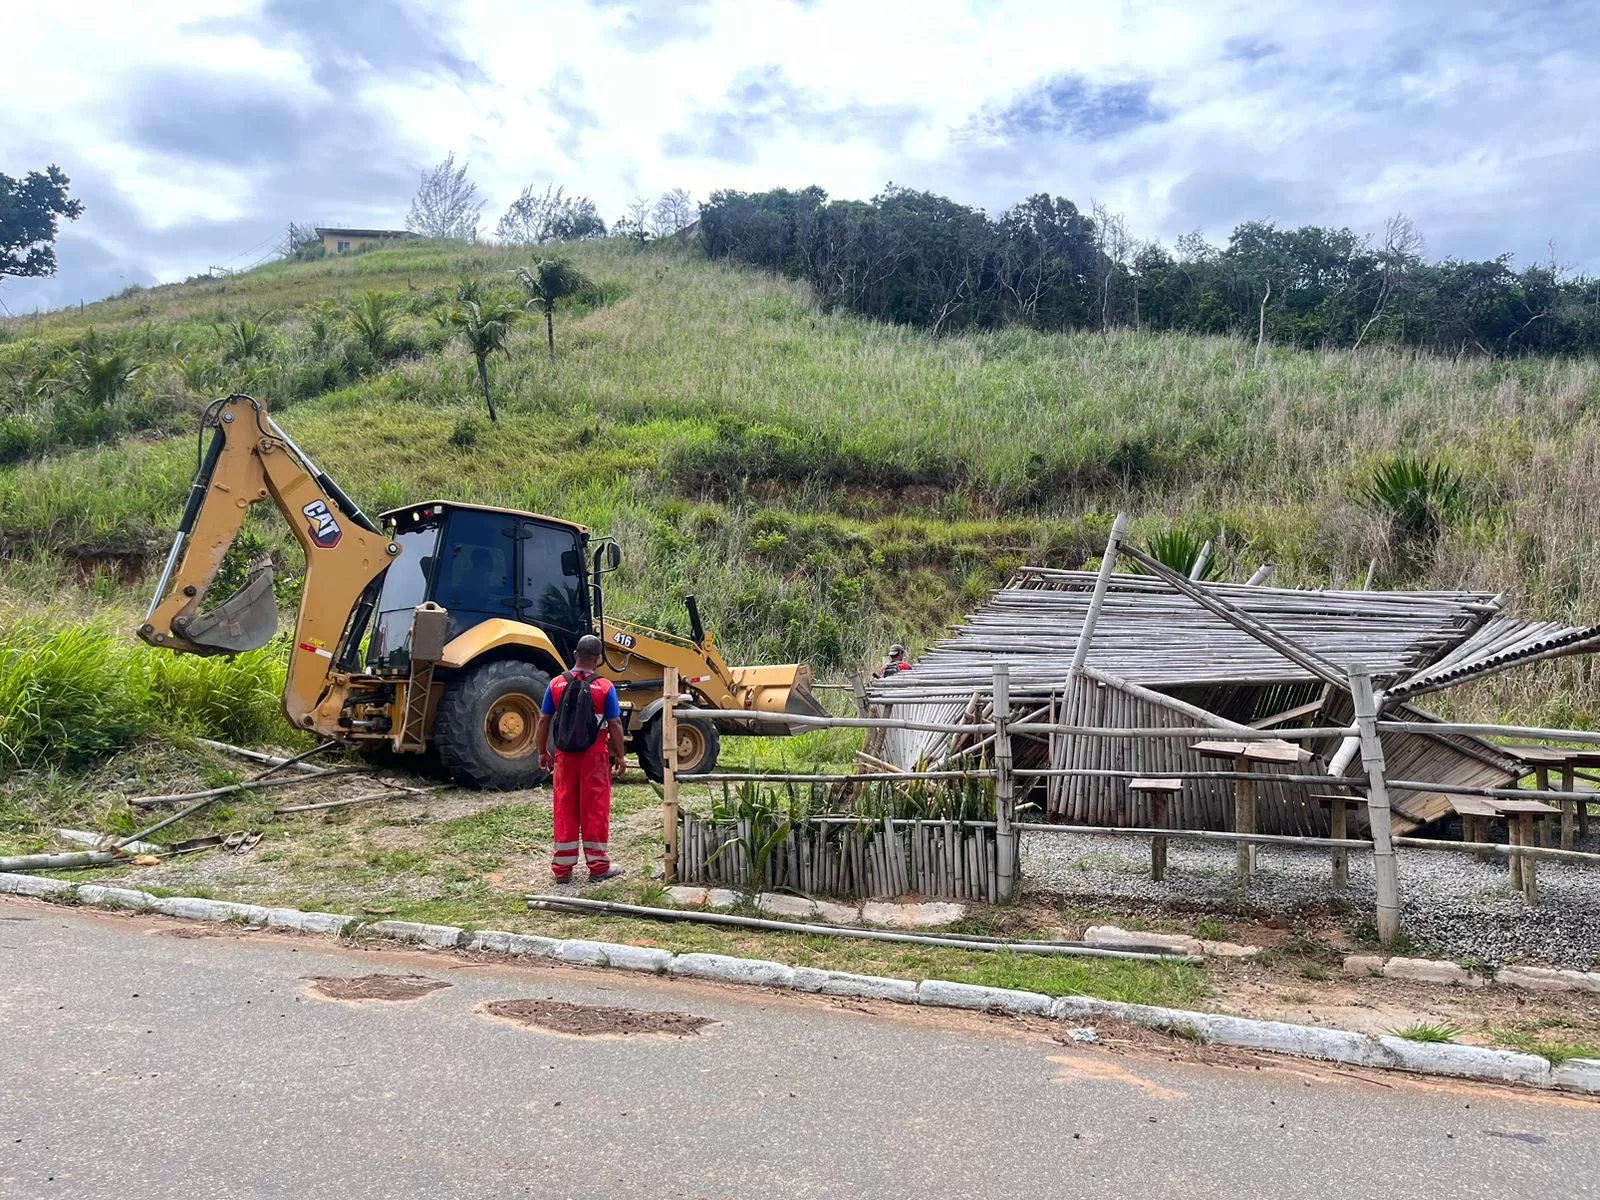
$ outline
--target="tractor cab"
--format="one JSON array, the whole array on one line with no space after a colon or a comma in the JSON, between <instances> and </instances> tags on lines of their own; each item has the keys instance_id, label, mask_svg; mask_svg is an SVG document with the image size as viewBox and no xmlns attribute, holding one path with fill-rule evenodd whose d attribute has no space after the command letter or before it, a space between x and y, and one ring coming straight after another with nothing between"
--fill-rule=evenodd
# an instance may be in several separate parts
<instances>
[{"instance_id":1,"label":"tractor cab","mask_svg":"<svg viewBox=\"0 0 1600 1200\"><path fill-rule=\"evenodd\" d=\"M405 671L410 661L408 640L416 607L428 600L448 610L447 642L483 622L501 617L535 626L545 632L565 662L570 663L577 639L592 630L594 600L587 560L589 537L587 527L560 519L499 508L431 500L381 514L394 525L394 540L402 550L383 578L365 664L373 672Z\"/></svg>"}]
</instances>

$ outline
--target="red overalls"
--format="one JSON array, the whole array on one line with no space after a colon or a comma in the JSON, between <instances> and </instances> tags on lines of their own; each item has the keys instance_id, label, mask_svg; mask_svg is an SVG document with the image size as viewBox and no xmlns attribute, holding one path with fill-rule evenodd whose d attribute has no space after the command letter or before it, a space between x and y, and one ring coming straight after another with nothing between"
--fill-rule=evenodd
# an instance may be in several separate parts
<instances>
[{"instance_id":1,"label":"red overalls","mask_svg":"<svg viewBox=\"0 0 1600 1200\"><path fill-rule=\"evenodd\" d=\"M594 744L586 751L573 754L556 750L553 791L553 849L552 874L559 879L569 878L578 862L580 843L590 874L600 874L609 869L609 824L612 780L609 757L610 731L602 724ZM594 677L589 683L597 719L604 717L606 695L614 687L608 679ZM565 672L550 683L553 704L558 710L562 695L571 680Z\"/></svg>"}]
</instances>

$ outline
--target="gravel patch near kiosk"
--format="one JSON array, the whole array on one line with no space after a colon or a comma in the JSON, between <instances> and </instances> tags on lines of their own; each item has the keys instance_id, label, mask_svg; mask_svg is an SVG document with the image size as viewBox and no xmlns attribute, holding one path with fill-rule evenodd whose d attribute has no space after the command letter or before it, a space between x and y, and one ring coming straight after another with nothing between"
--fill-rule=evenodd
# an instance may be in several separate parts
<instances>
[{"instance_id":1,"label":"gravel patch near kiosk","mask_svg":"<svg viewBox=\"0 0 1600 1200\"><path fill-rule=\"evenodd\" d=\"M1232 846L1169 841L1167 878L1159 884L1150 880L1147 840L1096 835L1024 833L1021 846L1023 876L1032 894L1057 900L1246 914L1261 911L1289 912L1324 908L1335 899L1347 905L1355 919L1369 918L1376 899L1371 855L1351 853L1349 886L1340 894L1331 890L1328 852L1266 845L1259 849L1258 874L1247 890L1238 887ZM1397 852L1402 928L1443 957L1497 966L1524 959L1555 967L1588 971L1600 958L1600 867L1542 861L1538 868L1542 904L1532 908L1508 887L1505 861L1480 862L1469 855L1408 849ZM1600 852L1600 838L1590 837L1577 848Z\"/></svg>"}]
</instances>

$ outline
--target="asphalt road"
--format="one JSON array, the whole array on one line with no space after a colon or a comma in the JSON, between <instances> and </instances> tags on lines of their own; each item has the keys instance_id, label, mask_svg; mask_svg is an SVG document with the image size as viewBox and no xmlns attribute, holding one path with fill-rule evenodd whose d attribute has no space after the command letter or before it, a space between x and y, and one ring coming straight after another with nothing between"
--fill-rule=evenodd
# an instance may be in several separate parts
<instances>
[{"instance_id":1,"label":"asphalt road","mask_svg":"<svg viewBox=\"0 0 1600 1200\"><path fill-rule=\"evenodd\" d=\"M1328 1069L1158 1046L1067 1047L1051 1039L1053 1026L543 966L472 962L443 953L358 951L329 943L0 900L0 1196L93 1198L374 1197L1145 1197L1565 1197L1600 1191L1600 1106L1586 1100ZM716 1020L697 1037L581 1039L528 1030L477 1013L484 1002L524 997L689 1012ZM305 977L361 974L420 972L452 985L410 1003L338 1002L311 997Z\"/></svg>"}]
</instances>

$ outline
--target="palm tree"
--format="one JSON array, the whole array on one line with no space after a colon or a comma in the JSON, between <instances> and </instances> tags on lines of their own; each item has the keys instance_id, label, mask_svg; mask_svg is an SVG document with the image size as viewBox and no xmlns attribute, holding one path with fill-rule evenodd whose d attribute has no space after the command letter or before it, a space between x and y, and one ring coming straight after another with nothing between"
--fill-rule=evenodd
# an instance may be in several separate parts
<instances>
[{"instance_id":1,"label":"palm tree","mask_svg":"<svg viewBox=\"0 0 1600 1200\"><path fill-rule=\"evenodd\" d=\"M114 405L134 377L142 369L142 365L133 363L128 353L122 347L113 345L103 353L97 353L91 347L80 350L71 357L71 368L76 376L82 399L94 408L107 408Z\"/></svg>"},{"instance_id":2,"label":"palm tree","mask_svg":"<svg viewBox=\"0 0 1600 1200\"><path fill-rule=\"evenodd\" d=\"M532 268L517 268L514 272L528 296L524 308L542 310L545 316L550 359L554 362L553 312L557 301L589 289L593 286L586 276L567 258L541 259L535 262Z\"/></svg>"},{"instance_id":3,"label":"palm tree","mask_svg":"<svg viewBox=\"0 0 1600 1200\"><path fill-rule=\"evenodd\" d=\"M492 353L504 350L511 326L521 312L516 306L502 302L481 303L474 300L466 300L448 315L449 324L456 328L474 356L491 421L498 422L487 371L487 360Z\"/></svg>"},{"instance_id":4,"label":"palm tree","mask_svg":"<svg viewBox=\"0 0 1600 1200\"><path fill-rule=\"evenodd\" d=\"M370 289L364 293L359 303L354 306L347 319L352 331L376 361L381 364L389 355L395 320L393 309L396 297Z\"/></svg>"}]
</instances>

